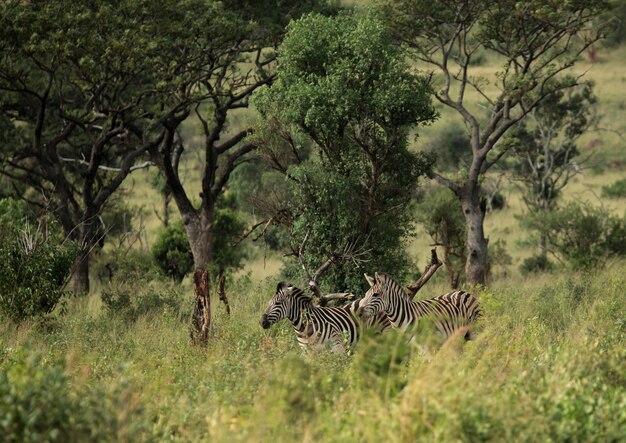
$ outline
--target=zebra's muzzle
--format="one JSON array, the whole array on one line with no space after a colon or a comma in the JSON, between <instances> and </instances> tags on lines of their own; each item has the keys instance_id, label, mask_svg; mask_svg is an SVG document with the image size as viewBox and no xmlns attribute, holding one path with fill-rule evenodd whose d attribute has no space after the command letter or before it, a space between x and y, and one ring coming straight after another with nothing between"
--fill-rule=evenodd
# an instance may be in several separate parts
<instances>
[{"instance_id":1,"label":"zebra's muzzle","mask_svg":"<svg viewBox=\"0 0 626 443\"><path fill-rule=\"evenodd\" d=\"M271 324L268 319L266 314L263 314L260 321L260 324L263 329L268 329L271 325Z\"/></svg>"}]
</instances>

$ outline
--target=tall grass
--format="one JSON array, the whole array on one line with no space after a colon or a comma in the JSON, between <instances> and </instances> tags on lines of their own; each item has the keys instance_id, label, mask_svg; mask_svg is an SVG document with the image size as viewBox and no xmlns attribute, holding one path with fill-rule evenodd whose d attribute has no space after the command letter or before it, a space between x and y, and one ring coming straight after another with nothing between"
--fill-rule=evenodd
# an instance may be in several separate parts
<instances>
[{"instance_id":1,"label":"tall grass","mask_svg":"<svg viewBox=\"0 0 626 443\"><path fill-rule=\"evenodd\" d=\"M623 273L608 269L593 275L551 275L543 281L477 292L484 309L476 340L466 343L458 336L442 345L422 327L411 341L399 333L364 337L351 355L337 355L329 352L301 353L289 324L280 324L265 332L257 323L275 282L270 281L255 283L243 277L229 290L233 314L227 318L222 306L215 306L214 331L206 351L190 346L185 314L190 308L183 297L178 310L167 303L133 317L117 314L91 299L70 299L65 313L18 326L4 320L0 326L1 381L12 385L12 396L0 399L0 417L17 404L36 404L60 418L46 426L60 429L57 440L204 441L619 441L626 433L626 282ZM27 431L21 441L38 441L43 435ZM40 380L51 378L59 381L50 386ZM37 417L29 426L26 418L21 426L34 428Z\"/></svg>"}]
</instances>

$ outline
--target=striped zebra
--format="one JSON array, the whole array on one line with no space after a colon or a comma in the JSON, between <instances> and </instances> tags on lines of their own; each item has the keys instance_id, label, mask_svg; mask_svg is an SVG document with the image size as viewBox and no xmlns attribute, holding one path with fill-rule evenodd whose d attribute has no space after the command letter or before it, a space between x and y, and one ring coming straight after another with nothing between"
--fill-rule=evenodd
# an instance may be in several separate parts
<instances>
[{"instance_id":1,"label":"striped zebra","mask_svg":"<svg viewBox=\"0 0 626 443\"><path fill-rule=\"evenodd\" d=\"M386 314L393 326L404 331L411 325L416 324L419 318L424 317L432 318L439 332L446 339L458 329L473 324L480 315L479 302L469 293L462 291L455 291L425 300L412 301L398 283L386 275L376 273L374 281L368 280L371 286L361 301L361 305L358 310L358 315L367 319L379 315L382 311ZM471 338L469 332L465 336L466 340Z\"/></svg>"},{"instance_id":2,"label":"striped zebra","mask_svg":"<svg viewBox=\"0 0 626 443\"><path fill-rule=\"evenodd\" d=\"M311 298L304 294L302 290L281 281L277 286L276 293L270 301L260 320L260 324L264 329L268 329L275 323L286 318L291 322L296 333L299 345L304 349L309 348L318 348L329 345L334 352L345 352L347 348L354 346L358 339L359 322L352 312L351 303L341 307L320 307L314 305Z\"/></svg>"}]
</instances>

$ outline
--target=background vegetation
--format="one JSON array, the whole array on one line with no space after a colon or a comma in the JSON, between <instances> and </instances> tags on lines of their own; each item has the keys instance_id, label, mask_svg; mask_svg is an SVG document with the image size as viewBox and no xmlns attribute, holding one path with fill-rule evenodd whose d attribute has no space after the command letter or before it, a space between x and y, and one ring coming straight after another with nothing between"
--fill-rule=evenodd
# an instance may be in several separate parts
<instances>
[{"instance_id":1,"label":"background vegetation","mask_svg":"<svg viewBox=\"0 0 626 443\"><path fill-rule=\"evenodd\" d=\"M283 184L254 157L234 171L216 210L215 229L220 232L215 274L225 273L231 314L213 296L213 324L205 350L189 342L193 260L178 210L167 210L168 189L155 175L155 167L133 171L103 208L103 240L91 246L90 294L78 297L66 291L69 268L79 251L77 245L43 212L3 197L20 192L32 198L27 188L0 177L0 256L0 434L8 441L617 441L626 436L626 261L626 219L624 135L626 131L626 82L622 26L590 56L586 54L572 72L594 82L596 125L576 135L576 159L590 158L559 192L554 211L529 217L528 192L513 177L515 164L496 165L481 182L488 206L484 229L489 239L491 278L486 286L470 288L463 282L464 226L457 200L432 180L424 179L412 193L407 212L418 223L405 249L408 280L428 258L431 245L437 242L441 258L446 248L450 267L440 270L418 296L426 298L448 291L456 283L477 295L485 312L470 343L454 338L442 345L425 324L410 342L394 332L378 337L366 336L349 355L300 352L289 324L280 324L266 332L259 327L259 317L279 279L285 278L285 233L271 227L259 241L246 240L233 247L246 228L266 218L250 202L249 189ZM411 152L434 152L436 166L453 177L467 167L467 130L456 113L436 104L439 119L406 141ZM178 128L187 140L178 175L194 205L198 205L204 166L205 137L200 120L191 117ZM233 135L254 125L255 109L237 109L229 115L227 133ZM501 59L485 52L471 68L473 75L490 79L499 68ZM466 100L471 109L480 110L481 96L468 90ZM16 137L0 119L0 143ZM305 285L304 277L294 266L289 276L296 285ZM546 259L539 250L541 236L546 237ZM159 253L159 247L169 242L176 246ZM360 8L372 2L345 2ZM614 10L624 18L623 1Z\"/></svg>"}]
</instances>

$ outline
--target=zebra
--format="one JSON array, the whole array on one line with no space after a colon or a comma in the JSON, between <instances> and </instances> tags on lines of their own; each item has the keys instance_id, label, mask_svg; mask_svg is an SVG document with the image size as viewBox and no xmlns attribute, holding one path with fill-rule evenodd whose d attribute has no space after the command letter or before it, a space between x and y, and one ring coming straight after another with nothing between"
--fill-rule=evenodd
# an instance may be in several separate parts
<instances>
[{"instance_id":1,"label":"zebra","mask_svg":"<svg viewBox=\"0 0 626 443\"><path fill-rule=\"evenodd\" d=\"M328 344L334 352L344 352L355 345L358 339L359 322L352 312L351 303L341 307L324 307L314 306L311 298L304 294L302 290L288 283L280 282L277 286L276 293L270 301L261 318L260 323L263 329L268 329L275 323L286 318L292 323L299 344L302 349L323 347Z\"/></svg>"},{"instance_id":2,"label":"zebra","mask_svg":"<svg viewBox=\"0 0 626 443\"><path fill-rule=\"evenodd\" d=\"M368 319L384 312L393 326L405 332L409 326L417 323L419 318L428 316L432 318L440 334L446 339L458 329L473 324L481 314L478 302L475 297L464 291L455 291L425 300L412 301L398 283L386 275L376 273L373 280L367 279L371 286L361 301L361 305L356 313L361 317ZM470 333L466 332L465 339L471 339Z\"/></svg>"}]
</instances>

